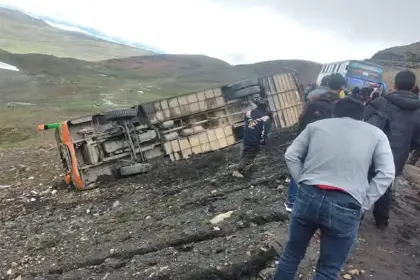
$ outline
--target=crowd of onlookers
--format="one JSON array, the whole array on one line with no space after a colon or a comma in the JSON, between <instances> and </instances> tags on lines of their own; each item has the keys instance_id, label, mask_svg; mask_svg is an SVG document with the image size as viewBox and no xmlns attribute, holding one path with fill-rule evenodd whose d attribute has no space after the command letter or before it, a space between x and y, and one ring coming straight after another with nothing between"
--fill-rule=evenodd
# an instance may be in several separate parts
<instances>
[{"instance_id":1,"label":"crowd of onlookers","mask_svg":"<svg viewBox=\"0 0 420 280\"><path fill-rule=\"evenodd\" d=\"M299 120L299 135L287 150L285 157L291 176L288 191L288 200L285 204L286 210L291 212L288 240L283 251L274 279L279 280L292 280L303 257L310 240L316 231L320 230L320 254L316 269L315 279L337 279L343 265L350 254L357 238L359 227L365 211L373 207L373 215L378 229L385 230L389 224L395 177L401 175L410 153L414 151L409 161L412 165L420 158L420 107L419 90L414 72L406 70L398 73L395 78L394 90L387 92L385 87L375 87L353 88L350 92L345 89L346 82L343 76L336 74L324 77L319 87L312 85L304 92L305 105ZM265 145L269 133L271 120L267 101L262 100L256 109L247 112L245 117L243 151L241 160L237 172L242 173L258 154L261 145Z\"/></svg>"}]
</instances>

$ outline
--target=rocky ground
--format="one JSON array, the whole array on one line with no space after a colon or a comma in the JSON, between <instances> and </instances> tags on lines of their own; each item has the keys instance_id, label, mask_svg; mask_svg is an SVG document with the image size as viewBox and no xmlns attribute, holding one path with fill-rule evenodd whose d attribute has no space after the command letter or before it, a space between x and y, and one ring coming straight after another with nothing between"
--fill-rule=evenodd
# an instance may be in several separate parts
<instances>
[{"instance_id":1,"label":"rocky ground","mask_svg":"<svg viewBox=\"0 0 420 280\"><path fill-rule=\"evenodd\" d=\"M239 151L237 147L172 164L162 163L149 174L112 182L103 182L99 188L84 192L68 189L60 184L61 167L54 144L17 149L0 152L0 279L183 279L270 279L280 252L287 237L288 214L284 210L287 181L287 173L283 157L284 151L294 136L291 131L275 134L273 142L258 159L252 173L242 179L232 177L230 167L236 162ZM342 273L343 279L419 279L420 243L419 233L420 195L420 169L410 166L401 180L393 210L391 227L383 233L373 227L372 214L368 214L363 222L356 250ZM300 268L298 279L311 279L318 254L318 241L315 237Z\"/></svg>"}]
</instances>

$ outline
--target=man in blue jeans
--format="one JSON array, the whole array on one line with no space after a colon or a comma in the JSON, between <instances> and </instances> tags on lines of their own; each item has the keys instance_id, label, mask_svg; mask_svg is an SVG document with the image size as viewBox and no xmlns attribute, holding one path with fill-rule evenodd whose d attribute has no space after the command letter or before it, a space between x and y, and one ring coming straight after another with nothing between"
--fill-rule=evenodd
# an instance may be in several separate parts
<instances>
[{"instance_id":1,"label":"man in blue jeans","mask_svg":"<svg viewBox=\"0 0 420 280\"><path fill-rule=\"evenodd\" d=\"M339 94L344 88L346 81L342 75L338 73L323 78L322 85L324 86L320 92L316 90L308 94L308 100L304 110L299 118L299 132L303 131L308 124L319 120L332 117L333 104L340 99ZM288 189L288 200L285 204L286 211L292 212L293 205L295 199L297 186L295 181L291 178Z\"/></svg>"},{"instance_id":2,"label":"man in blue jeans","mask_svg":"<svg viewBox=\"0 0 420 280\"><path fill-rule=\"evenodd\" d=\"M332 118L322 120L309 124L295 140L286 152L285 157L290 173L299 186L290 221L288 240L280 259L274 280L293 280L299 264L304 257L309 242L316 230L320 229L321 233L320 246L320 256L317 263L315 280L336 280L357 238L357 234L363 212L371 207L385 192L394 180L395 170L392 153L387 137L380 129L362 121L363 113L363 104L353 98L343 98L335 104ZM375 167L375 176L368 182L368 172L372 162Z\"/></svg>"}]
</instances>

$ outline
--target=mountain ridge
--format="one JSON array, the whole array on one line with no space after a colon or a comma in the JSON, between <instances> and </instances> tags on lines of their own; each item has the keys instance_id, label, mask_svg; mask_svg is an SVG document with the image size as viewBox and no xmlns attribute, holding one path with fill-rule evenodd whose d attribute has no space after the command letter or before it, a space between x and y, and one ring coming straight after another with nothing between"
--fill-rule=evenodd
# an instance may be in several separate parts
<instances>
[{"instance_id":1,"label":"mountain ridge","mask_svg":"<svg viewBox=\"0 0 420 280\"><path fill-rule=\"evenodd\" d=\"M420 42L415 42L410 44L397 46L392 47L381 50L374 54L370 60L371 61L378 63L384 66L390 67L411 68L420 68Z\"/></svg>"},{"instance_id":2,"label":"mountain ridge","mask_svg":"<svg viewBox=\"0 0 420 280\"><path fill-rule=\"evenodd\" d=\"M0 4L0 8L3 8L21 13L36 19L43 21L47 24L53 27L68 31L72 29L76 32L84 33L85 34L97 38L111 42L117 43L137 48L155 53L163 54L164 52L157 48L153 47L137 42L130 41L119 37L113 36L108 35L104 33L93 28L88 27L72 23L68 21L60 20L49 16L39 15L25 11L25 10L14 7L8 5Z\"/></svg>"}]
</instances>

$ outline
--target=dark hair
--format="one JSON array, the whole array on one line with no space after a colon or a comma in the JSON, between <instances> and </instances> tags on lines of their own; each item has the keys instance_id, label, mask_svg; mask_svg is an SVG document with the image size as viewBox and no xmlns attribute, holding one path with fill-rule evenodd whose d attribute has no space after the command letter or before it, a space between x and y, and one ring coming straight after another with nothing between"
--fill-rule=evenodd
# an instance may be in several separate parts
<instances>
[{"instance_id":1,"label":"dark hair","mask_svg":"<svg viewBox=\"0 0 420 280\"><path fill-rule=\"evenodd\" d=\"M359 94L360 92L360 88L356 86L356 87L353 88L351 92L352 95Z\"/></svg>"},{"instance_id":2,"label":"dark hair","mask_svg":"<svg viewBox=\"0 0 420 280\"><path fill-rule=\"evenodd\" d=\"M343 88L346 82L344 78L341 74L337 73L333 74L329 77L328 85L331 90L339 90Z\"/></svg>"},{"instance_id":3,"label":"dark hair","mask_svg":"<svg viewBox=\"0 0 420 280\"><path fill-rule=\"evenodd\" d=\"M320 86L328 86L329 81L330 77L330 75L327 75L323 77L321 81Z\"/></svg>"},{"instance_id":4,"label":"dark hair","mask_svg":"<svg viewBox=\"0 0 420 280\"><path fill-rule=\"evenodd\" d=\"M269 108L269 104L268 100L264 99L262 99L258 102L257 106L257 110L258 109L262 111L270 111L268 110Z\"/></svg>"},{"instance_id":5,"label":"dark hair","mask_svg":"<svg viewBox=\"0 0 420 280\"><path fill-rule=\"evenodd\" d=\"M353 98L349 97L345 97L345 98L338 100L334 107L333 115L338 118L345 117L349 117L356 120L361 120L363 119L364 109L363 103Z\"/></svg>"},{"instance_id":6,"label":"dark hair","mask_svg":"<svg viewBox=\"0 0 420 280\"><path fill-rule=\"evenodd\" d=\"M360 90L360 94L363 96L370 96L372 93L374 89L375 88L368 87L364 87Z\"/></svg>"},{"instance_id":7,"label":"dark hair","mask_svg":"<svg viewBox=\"0 0 420 280\"><path fill-rule=\"evenodd\" d=\"M405 71L400 71L395 77L395 86L397 90L402 90L411 91L415 85L416 83L416 76L412 71L408 70L403 70Z\"/></svg>"},{"instance_id":8,"label":"dark hair","mask_svg":"<svg viewBox=\"0 0 420 280\"><path fill-rule=\"evenodd\" d=\"M360 99L363 103L364 102L368 101L371 95L374 90L374 88L368 87L363 87L360 91Z\"/></svg>"},{"instance_id":9,"label":"dark hair","mask_svg":"<svg viewBox=\"0 0 420 280\"><path fill-rule=\"evenodd\" d=\"M420 91L419 87L417 86L419 85L415 85L412 90L413 93L417 95L419 95Z\"/></svg>"}]
</instances>

